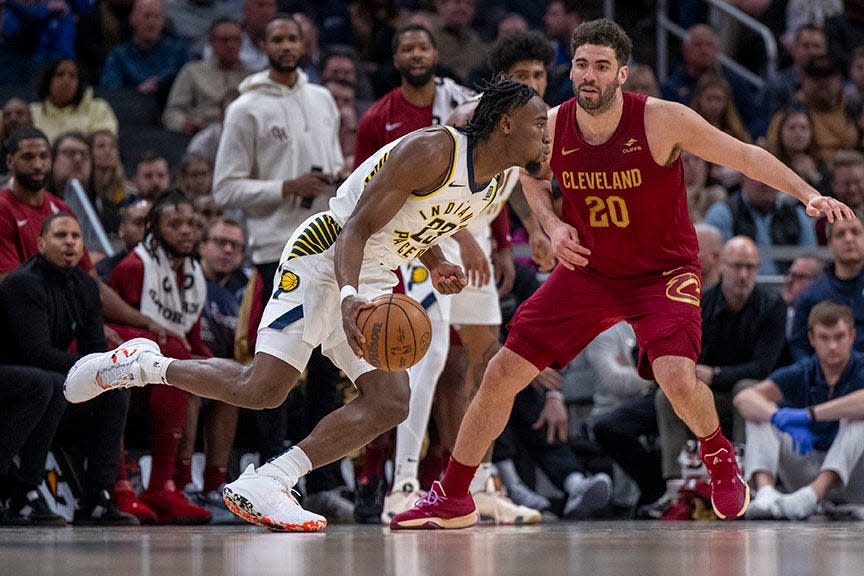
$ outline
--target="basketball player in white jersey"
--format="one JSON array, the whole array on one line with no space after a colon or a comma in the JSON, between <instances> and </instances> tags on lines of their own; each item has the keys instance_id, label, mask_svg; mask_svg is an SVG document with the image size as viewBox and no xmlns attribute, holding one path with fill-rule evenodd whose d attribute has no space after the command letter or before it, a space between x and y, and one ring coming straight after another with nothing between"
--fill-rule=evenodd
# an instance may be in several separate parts
<instances>
[{"instance_id":1,"label":"basketball player in white jersey","mask_svg":"<svg viewBox=\"0 0 864 576\"><path fill-rule=\"evenodd\" d=\"M303 509L290 493L300 478L312 469L344 457L406 418L409 393L407 373L376 370L362 358L363 337L355 321L360 310L371 307L367 300L389 291L396 282L392 270L402 262L419 258L431 272L433 284L440 293L458 293L467 282L460 268L446 260L436 244L464 227L496 198L501 171L516 164L534 172L548 156L550 137L546 129L546 107L539 96L523 85L503 78L491 84L480 101L470 124L461 130L441 126L417 131L381 149L353 172L333 198L328 211L314 215L298 228L283 250L278 279L260 325L255 358L249 367L224 359L178 361L161 356L155 343L145 339L132 340L112 351L83 357L70 371L64 387L69 402L83 402L109 389L158 383L176 386L197 395L255 409L278 406L296 383L313 349L318 345L354 381L359 393L355 400L324 418L302 442L255 470L252 465L224 490L227 505L242 519L276 530L317 531L326 527L326 519Z\"/></svg>"}]
</instances>

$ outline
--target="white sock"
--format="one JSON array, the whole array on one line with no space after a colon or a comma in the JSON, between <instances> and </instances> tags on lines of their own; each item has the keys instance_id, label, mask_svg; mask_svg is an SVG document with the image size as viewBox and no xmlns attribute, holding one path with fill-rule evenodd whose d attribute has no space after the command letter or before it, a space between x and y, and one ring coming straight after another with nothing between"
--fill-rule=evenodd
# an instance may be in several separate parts
<instances>
[{"instance_id":1,"label":"white sock","mask_svg":"<svg viewBox=\"0 0 864 576\"><path fill-rule=\"evenodd\" d=\"M485 491L487 482L493 476L494 466L491 462L484 462L479 465L471 482L469 488L469 492L472 494Z\"/></svg>"},{"instance_id":2,"label":"white sock","mask_svg":"<svg viewBox=\"0 0 864 576\"><path fill-rule=\"evenodd\" d=\"M563 488L568 494L572 494L575 490L586 478L582 473L574 472L566 477L563 484Z\"/></svg>"},{"instance_id":3,"label":"white sock","mask_svg":"<svg viewBox=\"0 0 864 576\"><path fill-rule=\"evenodd\" d=\"M307 455L298 446L294 446L284 453L279 456L272 459L257 469L257 473L275 478L284 484L289 489L294 487L300 478L304 476L312 470L312 464Z\"/></svg>"},{"instance_id":4,"label":"white sock","mask_svg":"<svg viewBox=\"0 0 864 576\"><path fill-rule=\"evenodd\" d=\"M163 384L168 385L166 374L168 368L174 359L163 356L160 354L146 352L142 352L139 359L139 363L144 381L148 384Z\"/></svg>"},{"instance_id":5,"label":"white sock","mask_svg":"<svg viewBox=\"0 0 864 576\"><path fill-rule=\"evenodd\" d=\"M437 381L444 367L449 347L449 324L442 319L436 303L429 310L432 327L432 339L429 350L420 362L408 370L411 393L408 417L397 428L396 450L394 460L395 464L393 486L398 486L405 481L417 478L420 454L431 411Z\"/></svg>"}]
</instances>

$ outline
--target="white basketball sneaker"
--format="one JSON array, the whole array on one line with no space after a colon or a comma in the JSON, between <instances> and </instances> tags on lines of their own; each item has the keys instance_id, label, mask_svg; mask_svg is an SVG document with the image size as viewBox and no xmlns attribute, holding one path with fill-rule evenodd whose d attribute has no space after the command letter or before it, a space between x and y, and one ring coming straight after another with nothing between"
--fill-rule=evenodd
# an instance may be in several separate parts
<instances>
[{"instance_id":1,"label":"white basketball sneaker","mask_svg":"<svg viewBox=\"0 0 864 576\"><path fill-rule=\"evenodd\" d=\"M479 515L481 524L512 525L526 525L538 523L542 520L542 513L529 507L516 504L502 493L496 486L495 479L490 477L486 482L484 491L472 494Z\"/></svg>"},{"instance_id":2,"label":"white basketball sneaker","mask_svg":"<svg viewBox=\"0 0 864 576\"><path fill-rule=\"evenodd\" d=\"M142 370L139 361L143 353L150 353L162 358L158 344L146 338L137 338L124 343L112 351L90 354L79 359L68 374L64 386L64 394L69 403L81 403L92 399L106 391L134 386L142 386L147 384L142 375Z\"/></svg>"},{"instance_id":3,"label":"white basketball sneaker","mask_svg":"<svg viewBox=\"0 0 864 576\"><path fill-rule=\"evenodd\" d=\"M327 521L324 517L303 509L292 494L290 489L283 485L278 479L256 472L251 463L236 480L226 485L223 492L224 501L232 512L247 522L265 527L275 531L314 532L323 530L327 525Z\"/></svg>"},{"instance_id":4,"label":"white basketball sneaker","mask_svg":"<svg viewBox=\"0 0 864 576\"><path fill-rule=\"evenodd\" d=\"M393 487L392 491L385 496L381 519L382 525L389 525L394 516L408 510L420 499L426 495L425 491L420 490L419 483L416 479L408 479Z\"/></svg>"}]
</instances>

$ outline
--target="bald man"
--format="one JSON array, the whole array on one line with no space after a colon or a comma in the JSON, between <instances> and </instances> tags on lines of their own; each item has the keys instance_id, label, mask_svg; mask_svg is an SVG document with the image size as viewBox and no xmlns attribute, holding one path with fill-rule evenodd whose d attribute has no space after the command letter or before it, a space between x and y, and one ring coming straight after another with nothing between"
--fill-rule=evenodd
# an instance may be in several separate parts
<instances>
[{"instance_id":1,"label":"bald man","mask_svg":"<svg viewBox=\"0 0 864 576\"><path fill-rule=\"evenodd\" d=\"M701 311L703 340L701 353L696 368L697 376L711 388L723 426L736 443L744 441L744 422L731 405L732 397L738 392L765 378L776 367L785 344L786 308L781 296L755 283L760 261L759 250L754 242L747 236L735 236L725 243L720 254L720 282L706 290L702 296ZM686 426L675 413L665 394L660 390L655 398L662 455L663 477L668 480L680 477L681 471L677 459L689 436Z\"/></svg>"},{"instance_id":2,"label":"bald man","mask_svg":"<svg viewBox=\"0 0 864 576\"><path fill-rule=\"evenodd\" d=\"M720 256L723 246L723 236L719 229L710 224L702 222L693 225L696 231L699 248L699 252L698 256L701 268L701 277L703 287L710 287L716 284L720 279L720 270L719 268Z\"/></svg>"}]
</instances>

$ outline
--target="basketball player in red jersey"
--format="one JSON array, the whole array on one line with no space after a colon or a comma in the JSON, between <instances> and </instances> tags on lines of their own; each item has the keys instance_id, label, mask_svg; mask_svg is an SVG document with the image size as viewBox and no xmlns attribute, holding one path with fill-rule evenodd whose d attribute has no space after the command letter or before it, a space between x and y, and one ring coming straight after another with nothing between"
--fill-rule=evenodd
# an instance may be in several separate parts
<instances>
[{"instance_id":1,"label":"basketball player in red jersey","mask_svg":"<svg viewBox=\"0 0 864 576\"><path fill-rule=\"evenodd\" d=\"M657 380L679 415L700 439L700 454L711 475L713 509L721 519L743 516L749 503L749 488L740 476L731 443L722 435L710 390L695 377L695 363L701 346L698 244L688 215L680 154L684 149L716 164L728 166L799 199L812 217L824 213L830 221L855 218L847 205L821 195L765 150L741 142L708 125L697 113L682 105L622 91L632 44L624 31L614 22L604 19L583 23L574 30L571 43L574 55L571 76L576 96L548 113L553 142L550 169L536 177L522 173L523 187L534 212L551 239L559 264L544 285L521 306L512 322L507 342L490 362L480 388L465 415L445 478L410 510L393 518L391 529L458 528L473 525L477 514L467 487L488 446L504 428L515 396L547 365L564 366L601 331L622 320L630 322L638 336L640 375ZM550 178L554 172L564 194L561 218L553 212Z\"/></svg>"}]
</instances>

